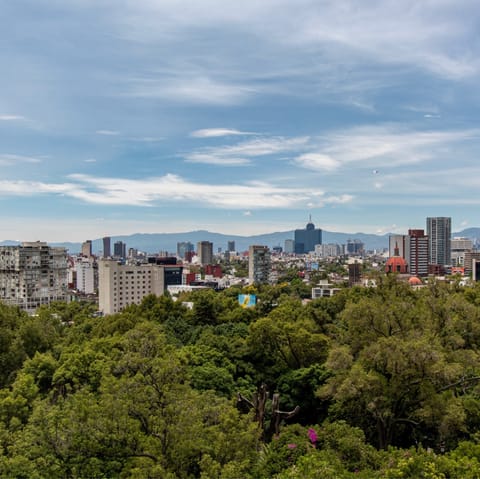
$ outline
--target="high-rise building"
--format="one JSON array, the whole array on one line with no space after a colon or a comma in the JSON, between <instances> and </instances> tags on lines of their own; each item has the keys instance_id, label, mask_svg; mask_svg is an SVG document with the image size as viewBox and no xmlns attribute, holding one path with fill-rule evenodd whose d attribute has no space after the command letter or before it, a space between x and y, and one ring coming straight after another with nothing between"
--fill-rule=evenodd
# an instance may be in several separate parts
<instances>
[{"instance_id":1,"label":"high-rise building","mask_svg":"<svg viewBox=\"0 0 480 479\"><path fill-rule=\"evenodd\" d=\"M330 244L324 244L316 245L315 248L315 254L320 257L337 257L341 255L341 249L340 245L332 243L328 243Z\"/></svg>"},{"instance_id":2,"label":"high-rise building","mask_svg":"<svg viewBox=\"0 0 480 479\"><path fill-rule=\"evenodd\" d=\"M270 251L267 246L253 245L249 247L249 283L268 283L271 271Z\"/></svg>"},{"instance_id":3,"label":"high-rise building","mask_svg":"<svg viewBox=\"0 0 480 479\"><path fill-rule=\"evenodd\" d=\"M451 241L451 256L452 266L463 267L465 262L465 253L473 251L473 242L471 239L463 237L454 237Z\"/></svg>"},{"instance_id":4,"label":"high-rise building","mask_svg":"<svg viewBox=\"0 0 480 479\"><path fill-rule=\"evenodd\" d=\"M425 234L423 229L412 229L408 230L408 236L405 237L405 258L407 262L410 274L418 276L428 276L428 266L429 256L428 252L429 244L428 236Z\"/></svg>"},{"instance_id":5,"label":"high-rise building","mask_svg":"<svg viewBox=\"0 0 480 479\"><path fill-rule=\"evenodd\" d=\"M234 252L235 250L235 241L231 240L232 241L228 241L227 246L227 250L230 252Z\"/></svg>"},{"instance_id":6,"label":"high-rise building","mask_svg":"<svg viewBox=\"0 0 480 479\"><path fill-rule=\"evenodd\" d=\"M191 242L187 241L188 242L178 242L177 245L177 256L182 259L186 259L187 253L193 252L194 250L194 246Z\"/></svg>"},{"instance_id":7,"label":"high-rise building","mask_svg":"<svg viewBox=\"0 0 480 479\"><path fill-rule=\"evenodd\" d=\"M315 225L310 220L307 224L305 229L299 229L295 230L295 254L306 254L315 250L315 245L322 244L322 229L315 229Z\"/></svg>"},{"instance_id":8,"label":"high-rise building","mask_svg":"<svg viewBox=\"0 0 480 479\"><path fill-rule=\"evenodd\" d=\"M203 265L210 264L213 262L213 243L208 241L201 241L197 243L197 254L199 258L199 262Z\"/></svg>"},{"instance_id":9,"label":"high-rise building","mask_svg":"<svg viewBox=\"0 0 480 479\"><path fill-rule=\"evenodd\" d=\"M125 243L121 241L118 241L114 243L114 257L119 258L121 258L125 259L127 257L126 252L126 243Z\"/></svg>"},{"instance_id":10,"label":"high-rise building","mask_svg":"<svg viewBox=\"0 0 480 479\"><path fill-rule=\"evenodd\" d=\"M155 264L125 265L120 264L115 260L109 260L100 260L98 265L99 279L99 310L106 314L113 314L119 312L130 304L140 304L144 297L150 294L160 295L164 294L165 280L164 266Z\"/></svg>"},{"instance_id":11,"label":"high-rise building","mask_svg":"<svg viewBox=\"0 0 480 479\"><path fill-rule=\"evenodd\" d=\"M111 256L111 238L109 237L103 237L103 258L107 258Z\"/></svg>"},{"instance_id":12,"label":"high-rise building","mask_svg":"<svg viewBox=\"0 0 480 479\"><path fill-rule=\"evenodd\" d=\"M290 254L295 252L295 241L292 239L286 239L285 242L284 246L284 250L286 254Z\"/></svg>"},{"instance_id":13,"label":"high-rise building","mask_svg":"<svg viewBox=\"0 0 480 479\"><path fill-rule=\"evenodd\" d=\"M451 264L451 217L428 217L426 221L428 241L429 243L429 265L437 265L444 267Z\"/></svg>"},{"instance_id":14,"label":"high-rise building","mask_svg":"<svg viewBox=\"0 0 480 479\"><path fill-rule=\"evenodd\" d=\"M87 257L91 257L92 255L92 242L91 240L87 240L82 244L81 255Z\"/></svg>"},{"instance_id":15,"label":"high-rise building","mask_svg":"<svg viewBox=\"0 0 480 479\"><path fill-rule=\"evenodd\" d=\"M95 278L96 272L95 263L91 260L84 258L79 258L75 265L76 279L76 289L80 292L86 294L95 294L96 290L96 283Z\"/></svg>"},{"instance_id":16,"label":"high-rise building","mask_svg":"<svg viewBox=\"0 0 480 479\"><path fill-rule=\"evenodd\" d=\"M67 249L49 246L44 242L25 242L18 246L0 246L0 300L7 304L17 306L29 312L33 312L41 305L48 304L53 301L65 301L67 285Z\"/></svg>"},{"instance_id":17,"label":"high-rise building","mask_svg":"<svg viewBox=\"0 0 480 479\"><path fill-rule=\"evenodd\" d=\"M363 254L364 250L364 244L361 240L355 239L351 240L350 238L349 240L347 240L346 248L346 253L350 255L359 255Z\"/></svg>"}]
</instances>

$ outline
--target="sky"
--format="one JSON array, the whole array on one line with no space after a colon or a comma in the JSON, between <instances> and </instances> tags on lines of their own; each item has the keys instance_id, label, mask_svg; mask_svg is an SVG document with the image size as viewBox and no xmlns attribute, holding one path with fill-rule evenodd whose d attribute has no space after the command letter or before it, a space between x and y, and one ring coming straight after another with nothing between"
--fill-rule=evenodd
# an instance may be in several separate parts
<instances>
[{"instance_id":1,"label":"sky","mask_svg":"<svg viewBox=\"0 0 480 479\"><path fill-rule=\"evenodd\" d=\"M480 11L477 0L248 0L17 0L1 2L0 20L0 240L80 241L119 234L181 232L203 229L226 234L251 235L305 227L310 215L317 228L336 232L406 233L409 228L424 228L427 216L451 216L453 232L480 225Z\"/></svg>"}]
</instances>

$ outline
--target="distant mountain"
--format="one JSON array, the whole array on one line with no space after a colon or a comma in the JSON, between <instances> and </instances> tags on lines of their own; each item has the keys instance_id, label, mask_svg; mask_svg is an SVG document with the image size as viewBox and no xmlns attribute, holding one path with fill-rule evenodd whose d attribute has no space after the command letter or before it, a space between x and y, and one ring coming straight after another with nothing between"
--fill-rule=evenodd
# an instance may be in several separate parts
<instances>
[{"instance_id":1,"label":"distant mountain","mask_svg":"<svg viewBox=\"0 0 480 479\"><path fill-rule=\"evenodd\" d=\"M212 241L215 253L220 248L225 252L228 241L235 241L236 251L246 251L251 244L266 245L270 247L279 246L284 247L285 239L294 239L294 230L289 231L250 236L230 235L215 233L204 230L183 233L169 233L139 234L116 236L111 236L111 243L112 251L114 242L119 241L126 243L127 249L131 247L149 253L157 253L161 251L176 252L177 242L183 242L190 241L196 247L196 243L200 241ZM367 250L381 250L388 247L388 240L389 234L381 235L358 233L353 234L337 232L331 232L323 230L322 241L326 243L346 244L348 240L356 239L363 242ZM468 237L475 242L480 242L480 228L469 228L459 232L455 232L452 236ZM51 245L65 247L72 255L81 251L81 243L51 243ZM92 243L93 253L100 253L103 249L102 239L95 239ZM18 245L17 241L8 240L0 242L0 245Z\"/></svg>"}]
</instances>

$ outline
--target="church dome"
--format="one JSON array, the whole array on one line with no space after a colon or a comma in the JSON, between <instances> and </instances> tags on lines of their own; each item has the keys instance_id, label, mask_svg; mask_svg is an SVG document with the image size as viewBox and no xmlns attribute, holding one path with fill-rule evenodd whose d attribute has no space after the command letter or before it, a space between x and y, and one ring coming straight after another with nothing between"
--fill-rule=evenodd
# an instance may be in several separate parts
<instances>
[{"instance_id":1,"label":"church dome","mask_svg":"<svg viewBox=\"0 0 480 479\"><path fill-rule=\"evenodd\" d=\"M410 285L414 286L421 285L423 284L421 280L417 277L415 276L411 276L408 281Z\"/></svg>"}]
</instances>

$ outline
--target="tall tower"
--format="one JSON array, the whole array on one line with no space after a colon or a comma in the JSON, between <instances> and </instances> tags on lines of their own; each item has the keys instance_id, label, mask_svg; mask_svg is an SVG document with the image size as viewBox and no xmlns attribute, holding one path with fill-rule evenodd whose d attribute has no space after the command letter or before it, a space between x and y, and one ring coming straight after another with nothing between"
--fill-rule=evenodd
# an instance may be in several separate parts
<instances>
[{"instance_id":1,"label":"tall tower","mask_svg":"<svg viewBox=\"0 0 480 479\"><path fill-rule=\"evenodd\" d=\"M451 217L427 217L426 221L429 251L429 265L435 265L445 266L451 264Z\"/></svg>"},{"instance_id":2,"label":"tall tower","mask_svg":"<svg viewBox=\"0 0 480 479\"><path fill-rule=\"evenodd\" d=\"M405 258L409 266L409 272L414 275L419 276L427 276L428 272L429 256L428 252L429 244L429 238L425 234L423 229L409 229L406 239Z\"/></svg>"},{"instance_id":3,"label":"tall tower","mask_svg":"<svg viewBox=\"0 0 480 479\"><path fill-rule=\"evenodd\" d=\"M249 247L249 283L268 283L271 268L270 253L268 246L253 245Z\"/></svg>"},{"instance_id":4,"label":"tall tower","mask_svg":"<svg viewBox=\"0 0 480 479\"><path fill-rule=\"evenodd\" d=\"M295 230L295 254L306 254L310 252L315 250L315 245L322 244L322 229L315 229L315 225L311 221L311 216L308 224L307 224L305 229L299 229Z\"/></svg>"},{"instance_id":5,"label":"tall tower","mask_svg":"<svg viewBox=\"0 0 480 479\"><path fill-rule=\"evenodd\" d=\"M210 264L213 262L213 243L208 241L201 241L197 243L197 254L199 258L199 262L203 265Z\"/></svg>"},{"instance_id":6,"label":"tall tower","mask_svg":"<svg viewBox=\"0 0 480 479\"><path fill-rule=\"evenodd\" d=\"M86 240L83 244L82 242L81 252L82 256L89 257L93 256L92 255L92 241L90 240Z\"/></svg>"},{"instance_id":7,"label":"tall tower","mask_svg":"<svg viewBox=\"0 0 480 479\"><path fill-rule=\"evenodd\" d=\"M111 255L111 238L109 237L103 237L103 257L106 258L110 257Z\"/></svg>"}]
</instances>

